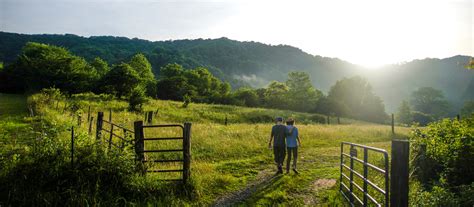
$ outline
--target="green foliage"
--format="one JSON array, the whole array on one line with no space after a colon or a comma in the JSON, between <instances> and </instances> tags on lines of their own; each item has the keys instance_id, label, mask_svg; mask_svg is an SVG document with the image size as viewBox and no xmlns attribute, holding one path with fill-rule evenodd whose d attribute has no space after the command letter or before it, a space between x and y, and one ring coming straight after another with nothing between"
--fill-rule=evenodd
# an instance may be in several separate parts
<instances>
[{"instance_id":1,"label":"green foliage","mask_svg":"<svg viewBox=\"0 0 474 207\"><path fill-rule=\"evenodd\" d=\"M37 91L43 88L55 87L70 93L76 93L89 91L93 88L91 84L98 80L98 73L82 58L72 55L64 48L37 43L27 43L23 49L21 54L16 61L4 71L8 79L4 82L6 90L19 91Z\"/></svg>"},{"instance_id":2,"label":"green foliage","mask_svg":"<svg viewBox=\"0 0 474 207\"><path fill-rule=\"evenodd\" d=\"M412 93L410 102L414 110L427 114L431 115L436 118L439 118L447 114L448 108L448 102L446 101L442 92L431 87L422 87Z\"/></svg>"},{"instance_id":3,"label":"green foliage","mask_svg":"<svg viewBox=\"0 0 474 207\"><path fill-rule=\"evenodd\" d=\"M186 70L181 66L177 64L169 64L160 69L160 78L157 83L158 98L168 100L184 100L184 96L188 96L193 100L197 102L212 103L223 103L225 98L229 95L230 89L230 85L221 81L212 75L206 68L200 67L190 70Z\"/></svg>"},{"instance_id":4,"label":"green foliage","mask_svg":"<svg viewBox=\"0 0 474 207\"><path fill-rule=\"evenodd\" d=\"M237 105L239 105L253 107L259 106L260 105L259 100L259 98L255 90L254 90L250 88L241 88L234 92L235 103L236 101Z\"/></svg>"},{"instance_id":5,"label":"green foliage","mask_svg":"<svg viewBox=\"0 0 474 207\"><path fill-rule=\"evenodd\" d=\"M351 78L345 78L336 82L335 86L332 86L328 94L328 99L332 100L333 102L337 102L341 109L337 109L334 111L344 112L343 116L346 116L368 121L383 123L389 116L385 113L385 109L382 100L372 92L372 88L366 79L356 76Z\"/></svg>"},{"instance_id":6,"label":"green foliage","mask_svg":"<svg viewBox=\"0 0 474 207\"><path fill-rule=\"evenodd\" d=\"M314 88L311 82L311 80L308 73L302 72L290 72L288 75L288 79L285 84L289 87L287 99L288 98L289 109L296 111L308 111L308 109L312 109L316 104L322 95L322 92Z\"/></svg>"},{"instance_id":7,"label":"green foliage","mask_svg":"<svg viewBox=\"0 0 474 207\"><path fill-rule=\"evenodd\" d=\"M464 104L463 108L461 110L461 115L463 116L467 116L467 117L471 116L474 112L474 101L466 101Z\"/></svg>"},{"instance_id":8,"label":"green foliage","mask_svg":"<svg viewBox=\"0 0 474 207\"><path fill-rule=\"evenodd\" d=\"M118 97L129 96L135 87L136 88L140 82L140 78L137 72L129 65L125 63L122 63L114 66L110 72L105 75L101 81L102 85L106 90L102 92L114 94Z\"/></svg>"},{"instance_id":9,"label":"green foliage","mask_svg":"<svg viewBox=\"0 0 474 207\"><path fill-rule=\"evenodd\" d=\"M400 124L410 125L413 121L413 115L412 115L410 107L407 101L404 100L400 105L398 111L396 115L397 122L402 123Z\"/></svg>"},{"instance_id":10,"label":"green foliage","mask_svg":"<svg viewBox=\"0 0 474 207\"><path fill-rule=\"evenodd\" d=\"M192 101L190 96L189 95L185 95L183 98L183 103L182 107L185 108L189 107L188 106L191 102Z\"/></svg>"},{"instance_id":11,"label":"green foliage","mask_svg":"<svg viewBox=\"0 0 474 207\"><path fill-rule=\"evenodd\" d=\"M147 59L143 54L139 53L139 54L134 55L128 63L130 66L136 70L140 78L144 79L145 80L154 80L154 75L152 71L152 67L148 60Z\"/></svg>"},{"instance_id":12,"label":"green foliage","mask_svg":"<svg viewBox=\"0 0 474 207\"><path fill-rule=\"evenodd\" d=\"M270 107L271 108L277 108L284 109L288 107L288 103L287 94L289 90L288 86L284 83L276 81L272 81L268 86L266 89L264 94L266 106Z\"/></svg>"},{"instance_id":13,"label":"green foliage","mask_svg":"<svg viewBox=\"0 0 474 207\"><path fill-rule=\"evenodd\" d=\"M145 95L145 91L144 89L140 87L137 87L133 89L129 98L128 99L129 107L129 111L132 111L141 112L143 104L147 102L148 100Z\"/></svg>"},{"instance_id":14,"label":"green foliage","mask_svg":"<svg viewBox=\"0 0 474 207\"><path fill-rule=\"evenodd\" d=\"M416 178L422 185L424 191L428 191L426 201L436 203L436 206L448 206L451 204L461 205L457 202L463 203L462 206L472 206L474 203L473 199L465 198L466 192L473 192L474 176L465 176L474 171L474 131L474 116L461 121L446 119L429 124L427 128L423 130L415 130L411 139L415 158L412 164Z\"/></svg>"},{"instance_id":15,"label":"green foliage","mask_svg":"<svg viewBox=\"0 0 474 207\"><path fill-rule=\"evenodd\" d=\"M100 77L104 76L106 74L110 71L110 69L107 62L98 57L96 57L90 64L97 72Z\"/></svg>"},{"instance_id":16,"label":"green foliage","mask_svg":"<svg viewBox=\"0 0 474 207\"><path fill-rule=\"evenodd\" d=\"M414 111L410 114L412 114L412 118L414 123L417 123L422 126L425 126L434 121L435 121L435 118L432 116L428 114L423 113L418 111Z\"/></svg>"}]
</instances>

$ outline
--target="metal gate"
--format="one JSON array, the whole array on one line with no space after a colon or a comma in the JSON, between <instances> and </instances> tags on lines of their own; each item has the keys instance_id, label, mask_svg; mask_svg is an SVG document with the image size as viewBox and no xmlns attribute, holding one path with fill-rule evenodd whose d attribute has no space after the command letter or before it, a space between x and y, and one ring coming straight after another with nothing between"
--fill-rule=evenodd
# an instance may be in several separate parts
<instances>
[{"instance_id":1,"label":"metal gate","mask_svg":"<svg viewBox=\"0 0 474 207\"><path fill-rule=\"evenodd\" d=\"M368 146L361 145L353 143L343 142L341 144L340 186L340 191L345 199L349 202L351 206L367 206L370 204L377 206L389 206L389 174L388 154L385 150ZM363 160L359 159L358 153L359 149L363 151ZM370 159L369 152L374 153L372 157L383 156L379 159ZM377 176L383 176L381 179L377 180ZM358 164L362 169L354 167ZM383 187L379 187L380 183L384 183ZM349 160L349 166L345 163ZM345 171L349 171L349 175L346 174ZM384 165L381 167L376 165ZM363 198L359 198L361 194ZM349 186L346 185L347 181ZM358 179L361 182L357 182Z\"/></svg>"},{"instance_id":2,"label":"metal gate","mask_svg":"<svg viewBox=\"0 0 474 207\"><path fill-rule=\"evenodd\" d=\"M186 183L190 176L190 162L191 156L190 149L191 123L184 123L184 125L175 124L159 125L143 125L143 121L138 121L134 123L135 139L135 151L137 156L137 160L144 164L148 162L159 163L171 163L182 162L182 169L160 169L148 170L144 167L144 173L148 172L159 173L182 172L182 179L162 179L168 181L182 181ZM144 137L144 128L174 128L179 127L182 131L182 136L174 137L156 137L148 138ZM182 148L178 149L146 149L145 144L146 141L162 141L165 140L182 140ZM144 157L146 153L171 153L173 152L182 152L182 159L168 159L148 160Z\"/></svg>"}]
</instances>

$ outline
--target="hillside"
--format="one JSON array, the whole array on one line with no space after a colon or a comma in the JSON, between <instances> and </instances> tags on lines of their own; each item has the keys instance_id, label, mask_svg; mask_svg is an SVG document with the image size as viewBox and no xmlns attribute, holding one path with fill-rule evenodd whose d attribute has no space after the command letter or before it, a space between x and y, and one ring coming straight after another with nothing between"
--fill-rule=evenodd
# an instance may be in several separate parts
<instances>
[{"instance_id":1,"label":"hillside","mask_svg":"<svg viewBox=\"0 0 474 207\"><path fill-rule=\"evenodd\" d=\"M375 91L384 101L388 112L394 112L401 101L408 98L411 92L419 87L428 86L441 90L451 103L451 111L456 112L465 100L470 100L472 96L472 90L468 90L474 79L474 72L465 70L464 66L470 58L466 56L458 56L442 59L431 59L415 60L404 64L390 65L374 70L365 70L361 67L336 58L329 58L311 55L297 48L284 45L273 46L255 42L242 42L231 40L226 38L164 41L151 41L119 37L103 36L86 38L74 35L29 35L0 32L0 60L7 64L12 62L20 52L25 43L31 41L51 44L66 47L75 54L90 60L98 56L110 63L118 63L129 58L134 54L140 52L146 55L153 67L155 74L159 74L159 68L169 63L178 63L188 68L200 66L208 67L213 74L222 79L229 81L235 87L250 85L254 87L262 87L272 80L284 81L289 71L304 71L310 74L314 86L326 93L336 81L344 77L359 75L367 77Z\"/></svg>"}]
</instances>

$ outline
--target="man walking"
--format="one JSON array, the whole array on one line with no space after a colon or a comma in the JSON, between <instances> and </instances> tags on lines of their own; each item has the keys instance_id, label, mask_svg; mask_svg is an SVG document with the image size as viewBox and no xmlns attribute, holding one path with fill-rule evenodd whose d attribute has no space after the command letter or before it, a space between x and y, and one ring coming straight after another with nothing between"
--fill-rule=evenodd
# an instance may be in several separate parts
<instances>
[{"instance_id":1,"label":"man walking","mask_svg":"<svg viewBox=\"0 0 474 207\"><path fill-rule=\"evenodd\" d=\"M282 167L284 162L286 150L286 145L285 140L287 133L288 135L288 131L287 126L283 125L283 118L279 117L278 116L275 120L276 124L272 128L270 139L268 144L270 149L272 146L272 140L273 138L273 143L274 159L278 169L277 174L282 174L283 172Z\"/></svg>"}]
</instances>

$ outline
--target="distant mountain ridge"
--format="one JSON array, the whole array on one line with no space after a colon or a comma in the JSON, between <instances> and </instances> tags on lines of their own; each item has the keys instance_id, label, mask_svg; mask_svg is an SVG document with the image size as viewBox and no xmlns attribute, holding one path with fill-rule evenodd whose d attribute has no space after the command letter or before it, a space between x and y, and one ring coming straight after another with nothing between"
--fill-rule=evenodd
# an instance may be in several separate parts
<instances>
[{"instance_id":1,"label":"distant mountain ridge","mask_svg":"<svg viewBox=\"0 0 474 207\"><path fill-rule=\"evenodd\" d=\"M134 38L103 36L93 36L87 38L69 34L63 35L30 35L0 32L0 60L7 64L14 61L26 42L38 42L61 46L65 47L75 54L90 60L96 57L100 57L112 64L126 60L136 53L141 53L145 54L153 66L155 74L159 75L159 68L169 63L178 63L187 68L192 68L202 66L209 68L212 73L222 79L229 81L235 88L246 84L256 87L264 87L269 81L274 80L284 81L289 71L304 71L310 74L315 87L327 92L336 81L345 77L360 75L367 78L375 91L384 101L388 112L394 112L401 101L408 98L411 92L419 87L429 86L443 91L445 95L453 106L452 110L456 111L465 100L472 100L474 95L474 71L469 71L464 68L470 57L466 56L457 56L441 59L431 59L415 60L402 64L385 66L376 70L366 70L361 67L339 59L311 55L295 47L284 45L268 45L256 42L241 42L226 38L164 41L151 41Z\"/></svg>"}]
</instances>

